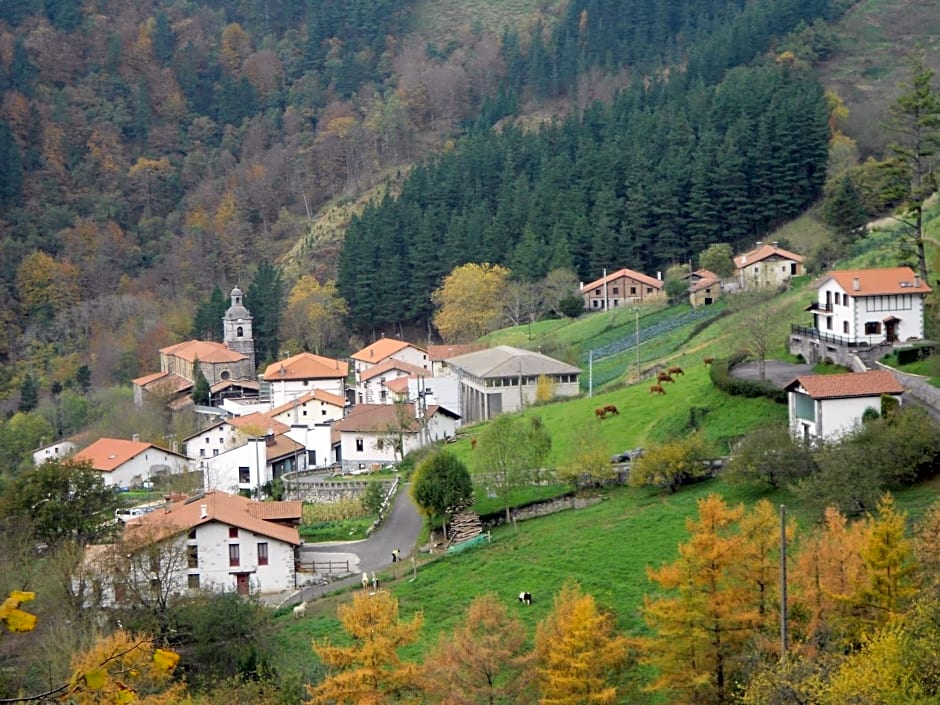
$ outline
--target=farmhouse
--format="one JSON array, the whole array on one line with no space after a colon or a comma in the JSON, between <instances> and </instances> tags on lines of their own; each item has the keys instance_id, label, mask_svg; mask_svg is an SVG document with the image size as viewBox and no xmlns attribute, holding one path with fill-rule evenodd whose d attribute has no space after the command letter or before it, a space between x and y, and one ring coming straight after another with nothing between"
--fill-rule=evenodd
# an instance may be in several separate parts
<instances>
[{"instance_id":1,"label":"farmhouse","mask_svg":"<svg viewBox=\"0 0 940 705\"><path fill-rule=\"evenodd\" d=\"M584 303L584 309L590 311L601 311L630 305L650 299L661 299L665 297L664 284L662 280L629 269L623 268L589 283L581 285L581 293Z\"/></svg>"},{"instance_id":2,"label":"farmhouse","mask_svg":"<svg viewBox=\"0 0 940 705\"><path fill-rule=\"evenodd\" d=\"M266 386L265 396L269 396L272 404L276 407L286 404L317 389L327 392L337 397L344 398L348 371L348 362L304 352L268 365L263 375L263 380Z\"/></svg>"},{"instance_id":3,"label":"farmhouse","mask_svg":"<svg viewBox=\"0 0 940 705\"><path fill-rule=\"evenodd\" d=\"M398 340L383 337L379 340L353 354L351 357L357 382L361 379L362 374L375 366L392 359L409 364L414 367L427 371L431 368L427 351L413 344Z\"/></svg>"},{"instance_id":4,"label":"farmhouse","mask_svg":"<svg viewBox=\"0 0 940 705\"><path fill-rule=\"evenodd\" d=\"M295 587L297 550L301 543L296 526L301 518L301 502L259 502L220 492L206 492L184 500L165 504L164 508L128 521L121 544L110 547L94 547L94 564L100 579L109 583L105 602L119 602L136 593L174 595L199 590L218 592L233 591L243 595L281 592Z\"/></svg>"},{"instance_id":5,"label":"farmhouse","mask_svg":"<svg viewBox=\"0 0 940 705\"><path fill-rule=\"evenodd\" d=\"M357 374L356 391L357 404L386 404L393 403L394 397L389 388L391 382L400 378L430 376L430 370L393 358L389 358L378 364L370 367Z\"/></svg>"},{"instance_id":6,"label":"farmhouse","mask_svg":"<svg viewBox=\"0 0 940 705\"><path fill-rule=\"evenodd\" d=\"M404 403L400 404L362 404L354 406L345 418L332 426L339 449L337 453L344 472L353 473L375 469L397 461L409 452L454 435L459 415L441 406L426 406L422 403Z\"/></svg>"},{"instance_id":7,"label":"farmhouse","mask_svg":"<svg viewBox=\"0 0 940 705\"><path fill-rule=\"evenodd\" d=\"M786 285L791 278L805 273L803 257L783 249L775 242L770 245L758 242L755 248L734 258L739 285L743 289L777 288Z\"/></svg>"},{"instance_id":8,"label":"farmhouse","mask_svg":"<svg viewBox=\"0 0 940 705\"><path fill-rule=\"evenodd\" d=\"M812 363L828 358L840 364L848 364L846 357L854 350L871 348L877 346L892 346L897 342L924 338L924 300L931 290L908 266L894 268L833 271L822 278L817 287L817 298L804 309L812 314L812 326L792 325L789 343L790 353L803 355L804 359Z\"/></svg>"},{"instance_id":9,"label":"farmhouse","mask_svg":"<svg viewBox=\"0 0 940 705\"><path fill-rule=\"evenodd\" d=\"M509 346L498 346L451 358L447 363L459 379L460 411L463 423L487 420L501 413L518 411L536 401L539 379L543 377L549 386L552 397L571 397L580 394L579 381L581 369L542 354Z\"/></svg>"},{"instance_id":10,"label":"farmhouse","mask_svg":"<svg viewBox=\"0 0 940 705\"><path fill-rule=\"evenodd\" d=\"M706 269L700 269L683 277L688 283L689 300L692 306L696 307L713 304L720 297L721 291L721 280L718 275Z\"/></svg>"},{"instance_id":11,"label":"farmhouse","mask_svg":"<svg viewBox=\"0 0 940 705\"><path fill-rule=\"evenodd\" d=\"M142 442L135 436L132 440L101 438L74 455L75 461L86 461L100 473L106 485L120 488L139 487L144 483L153 480L181 474L189 470L189 461L187 457L171 450L159 447L151 443Z\"/></svg>"},{"instance_id":12,"label":"farmhouse","mask_svg":"<svg viewBox=\"0 0 940 705\"><path fill-rule=\"evenodd\" d=\"M798 377L786 387L788 394L790 431L794 438L809 443L819 440L835 440L851 431L859 425L866 410L872 409L880 414L882 395L889 395L900 401L904 389L890 372L882 370L872 370L867 372L827 375L811 375Z\"/></svg>"}]
</instances>

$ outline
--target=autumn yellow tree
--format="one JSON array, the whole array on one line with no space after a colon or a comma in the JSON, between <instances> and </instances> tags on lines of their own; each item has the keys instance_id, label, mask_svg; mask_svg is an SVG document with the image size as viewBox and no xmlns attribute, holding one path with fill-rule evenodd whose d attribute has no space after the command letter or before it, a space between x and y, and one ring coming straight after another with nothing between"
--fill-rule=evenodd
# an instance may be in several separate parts
<instances>
[{"instance_id":1,"label":"autumn yellow tree","mask_svg":"<svg viewBox=\"0 0 940 705\"><path fill-rule=\"evenodd\" d=\"M420 671L416 664L400 660L398 650L416 641L423 622L423 616L419 613L408 622L400 620L398 601L390 592L381 591L373 594L358 591L351 602L338 607L338 616L343 628L352 640L350 646L334 646L327 642L314 642L313 650L327 667L327 675L319 684L307 687L309 696L308 705L383 705L387 703L420 703Z\"/></svg>"},{"instance_id":2,"label":"autumn yellow tree","mask_svg":"<svg viewBox=\"0 0 940 705\"><path fill-rule=\"evenodd\" d=\"M425 660L423 670L424 688L432 703L444 705L523 705L534 702L534 655L526 649L526 634L521 622L510 613L494 594L488 593L474 599L463 620L450 636L442 637L436 648Z\"/></svg>"},{"instance_id":3,"label":"autumn yellow tree","mask_svg":"<svg viewBox=\"0 0 940 705\"><path fill-rule=\"evenodd\" d=\"M698 501L698 517L686 521L691 538L679 546L679 558L673 563L648 571L649 578L667 592L661 597L647 598L643 607L644 616L654 635L642 640L644 656L642 660L656 668L659 675L650 688L669 692L676 698L675 702L721 705L732 701L735 681L741 671L745 650L769 617L761 614L761 604L768 602L756 588L755 577L742 566L745 556L758 554L756 536L763 523L759 518L748 520L748 533L742 533L743 506L728 507L720 496L714 494Z\"/></svg>"},{"instance_id":4,"label":"autumn yellow tree","mask_svg":"<svg viewBox=\"0 0 940 705\"><path fill-rule=\"evenodd\" d=\"M552 613L537 626L535 644L540 705L598 705L617 702L619 675L628 662L629 652L627 637L617 633L613 617L598 607L592 595L584 593L576 582L567 582L555 597Z\"/></svg>"},{"instance_id":5,"label":"autumn yellow tree","mask_svg":"<svg viewBox=\"0 0 940 705\"><path fill-rule=\"evenodd\" d=\"M708 448L700 434L695 434L683 439L678 439L649 449L632 463L629 479L630 486L642 486L649 485L666 488L671 492L677 491L679 487L693 480L708 476L710 470L703 462L708 456Z\"/></svg>"},{"instance_id":6,"label":"autumn yellow tree","mask_svg":"<svg viewBox=\"0 0 940 705\"><path fill-rule=\"evenodd\" d=\"M32 601L35 597L35 592L17 591L12 591L0 605L0 621L10 632L29 632L35 628L37 621L36 616L20 608L23 602Z\"/></svg>"},{"instance_id":7,"label":"autumn yellow tree","mask_svg":"<svg viewBox=\"0 0 940 705\"><path fill-rule=\"evenodd\" d=\"M348 310L346 303L339 295L334 281L328 281L322 284L312 275L305 275L298 280L291 291L282 321L282 332L288 344L288 350L297 348L311 351L318 354L336 342L343 329L343 319Z\"/></svg>"},{"instance_id":8,"label":"autumn yellow tree","mask_svg":"<svg viewBox=\"0 0 940 705\"><path fill-rule=\"evenodd\" d=\"M471 341L495 329L500 324L503 310L503 297L511 272L507 269L498 265L470 263L455 268L444 280L441 286L432 293L432 300L437 307L433 322L446 342L462 342Z\"/></svg>"}]
</instances>

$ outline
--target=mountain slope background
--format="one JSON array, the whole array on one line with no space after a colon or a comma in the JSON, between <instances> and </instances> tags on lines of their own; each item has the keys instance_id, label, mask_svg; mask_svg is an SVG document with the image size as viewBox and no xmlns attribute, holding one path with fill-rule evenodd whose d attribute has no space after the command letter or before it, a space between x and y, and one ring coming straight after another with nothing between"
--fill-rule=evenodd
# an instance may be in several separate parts
<instances>
[{"instance_id":1,"label":"mountain slope background","mask_svg":"<svg viewBox=\"0 0 940 705\"><path fill-rule=\"evenodd\" d=\"M356 260L356 248L342 245L346 227L357 222L357 200L376 186L380 193L414 189L412 164L431 153L456 162L473 154L459 137L468 132L482 155L536 154L534 132L515 128L560 117L554 128L586 166L579 184L564 175L571 212L583 218L526 229L528 213L493 210L492 223L509 229L491 260L525 261L524 253L553 239L559 264L567 258L587 277L607 259L621 261L624 238L637 231L629 217L645 218L647 240L628 243L654 266L696 254L684 239L689 217L661 226L659 212L687 210L681 178L665 193L630 193L647 199L646 207L596 180L623 176L594 168L590 146L602 156L618 128L613 108L590 108L588 120L560 121L622 89L645 84L651 89L623 99L649 111L690 88L703 104L731 66L739 75L796 76L812 87L808 60L778 61L784 37L795 36L830 53L825 69L842 80L837 57L860 42L824 33L787 34L804 22L846 15L837 28L930 27L926 3L674 2L495 3L311 2L274 7L263 0L135 3L20 0L0 7L0 242L0 361L0 390L8 397L29 372L44 389L72 383L87 364L95 385L122 382L153 368L158 347L193 334L193 314L214 289L251 283L260 261L285 263L285 295L296 278L307 273L324 282L335 278L343 259ZM423 294L443 272L446 256L428 266L408 251L414 244L373 235L396 278L383 292L409 289L399 302L380 301L381 320L355 316L365 303L351 294L352 326L366 337L394 324L424 322L429 312ZM732 237L713 227L698 238L751 239L809 206L820 191L819 131L801 166L814 174L797 198L773 205L761 191L788 163L766 163L753 194L769 217L748 218L748 227ZM651 150L646 158L686 172L700 135L688 140L696 109L673 110L660 141L673 160ZM476 230L472 214L424 210L420 221L401 219L398 230L437 251L435 237ZM516 194L534 183L534 158L503 172L515 176L492 200L517 205ZM885 52L884 70L868 71L894 85L901 52ZM569 242L569 236L582 236L584 218L593 230L591 242ZM473 243L457 241L449 249L476 257ZM875 140L859 143L861 154L879 152ZM779 120L778 138L799 125ZM467 196L458 180L453 182L454 201ZM654 135L663 122L657 113L648 127ZM774 126L766 111L751 117ZM406 274L422 272L420 288ZM777 113L803 114L791 104ZM483 162L478 173L496 177Z\"/></svg>"}]
</instances>

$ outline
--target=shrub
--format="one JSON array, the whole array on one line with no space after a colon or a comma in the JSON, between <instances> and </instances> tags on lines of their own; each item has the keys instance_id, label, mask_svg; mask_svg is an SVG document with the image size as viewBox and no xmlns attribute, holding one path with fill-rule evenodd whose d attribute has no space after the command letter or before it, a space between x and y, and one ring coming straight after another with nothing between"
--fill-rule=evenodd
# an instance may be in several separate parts
<instances>
[{"instance_id":1,"label":"shrub","mask_svg":"<svg viewBox=\"0 0 940 705\"><path fill-rule=\"evenodd\" d=\"M749 398L766 397L778 403L786 404L788 400L786 391L775 387L766 382L738 379L731 376L731 370L736 366L742 363L749 356L744 352L740 352L727 358L714 360L710 368L710 377L713 384L729 395L741 396Z\"/></svg>"}]
</instances>

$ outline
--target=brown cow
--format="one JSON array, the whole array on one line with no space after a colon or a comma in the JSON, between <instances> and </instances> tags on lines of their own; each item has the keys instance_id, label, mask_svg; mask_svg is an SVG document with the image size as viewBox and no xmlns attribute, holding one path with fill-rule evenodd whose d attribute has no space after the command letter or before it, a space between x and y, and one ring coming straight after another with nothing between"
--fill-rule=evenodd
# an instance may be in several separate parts
<instances>
[{"instance_id":1,"label":"brown cow","mask_svg":"<svg viewBox=\"0 0 940 705\"><path fill-rule=\"evenodd\" d=\"M476 437L472 437L470 440L471 448L474 451L477 445L477 441Z\"/></svg>"},{"instance_id":2,"label":"brown cow","mask_svg":"<svg viewBox=\"0 0 940 705\"><path fill-rule=\"evenodd\" d=\"M674 366L667 369L668 375L684 375L684 372L681 367Z\"/></svg>"},{"instance_id":3,"label":"brown cow","mask_svg":"<svg viewBox=\"0 0 940 705\"><path fill-rule=\"evenodd\" d=\"M655 384L650 387L650 394L654 394L665 395L666 393L663 387L659 384Z\"/></svg>"},{"instance_id":4,"label":"brown cow","mask_svg":"<svg viewBox=\"0 0 940 705\"><path fill-rule=\"evenodd\" d=\"M661 383L665 382L669 382L671 383L675 381L668 372L661 372L657 374L657 381Z\"/></svg>"},{"instance_id":5,"label":"brown cow","mask_svg":"<svg viewBox=\"0 0 940 705\"><path fill-rule=\"evenodd\" d=\"M610 415L619 415L619 409L614 405L607 405L603 408L605 415L609 414Z\"/></svg>"},{"instance_id":6,"label":"brown cow","mask_svg":"<svg viewBox=\"0 0 940 705\"><path fill-rule=\"evenodd\" d=\"M707 366L711 365L713 363L714 359L713 357L707 357L703 359L704 364Z\"/></svg>"},{"instance_id":7,"label":"brown cow","mask_svg":"<svg viewBox=\"0 0 940 705\"><path fill-rule=\"evenodd\" d=\"M602 407L595 408L595 415L599 420L603 420L606 416L606 409Z\"/></svg>"}]
</instances>

